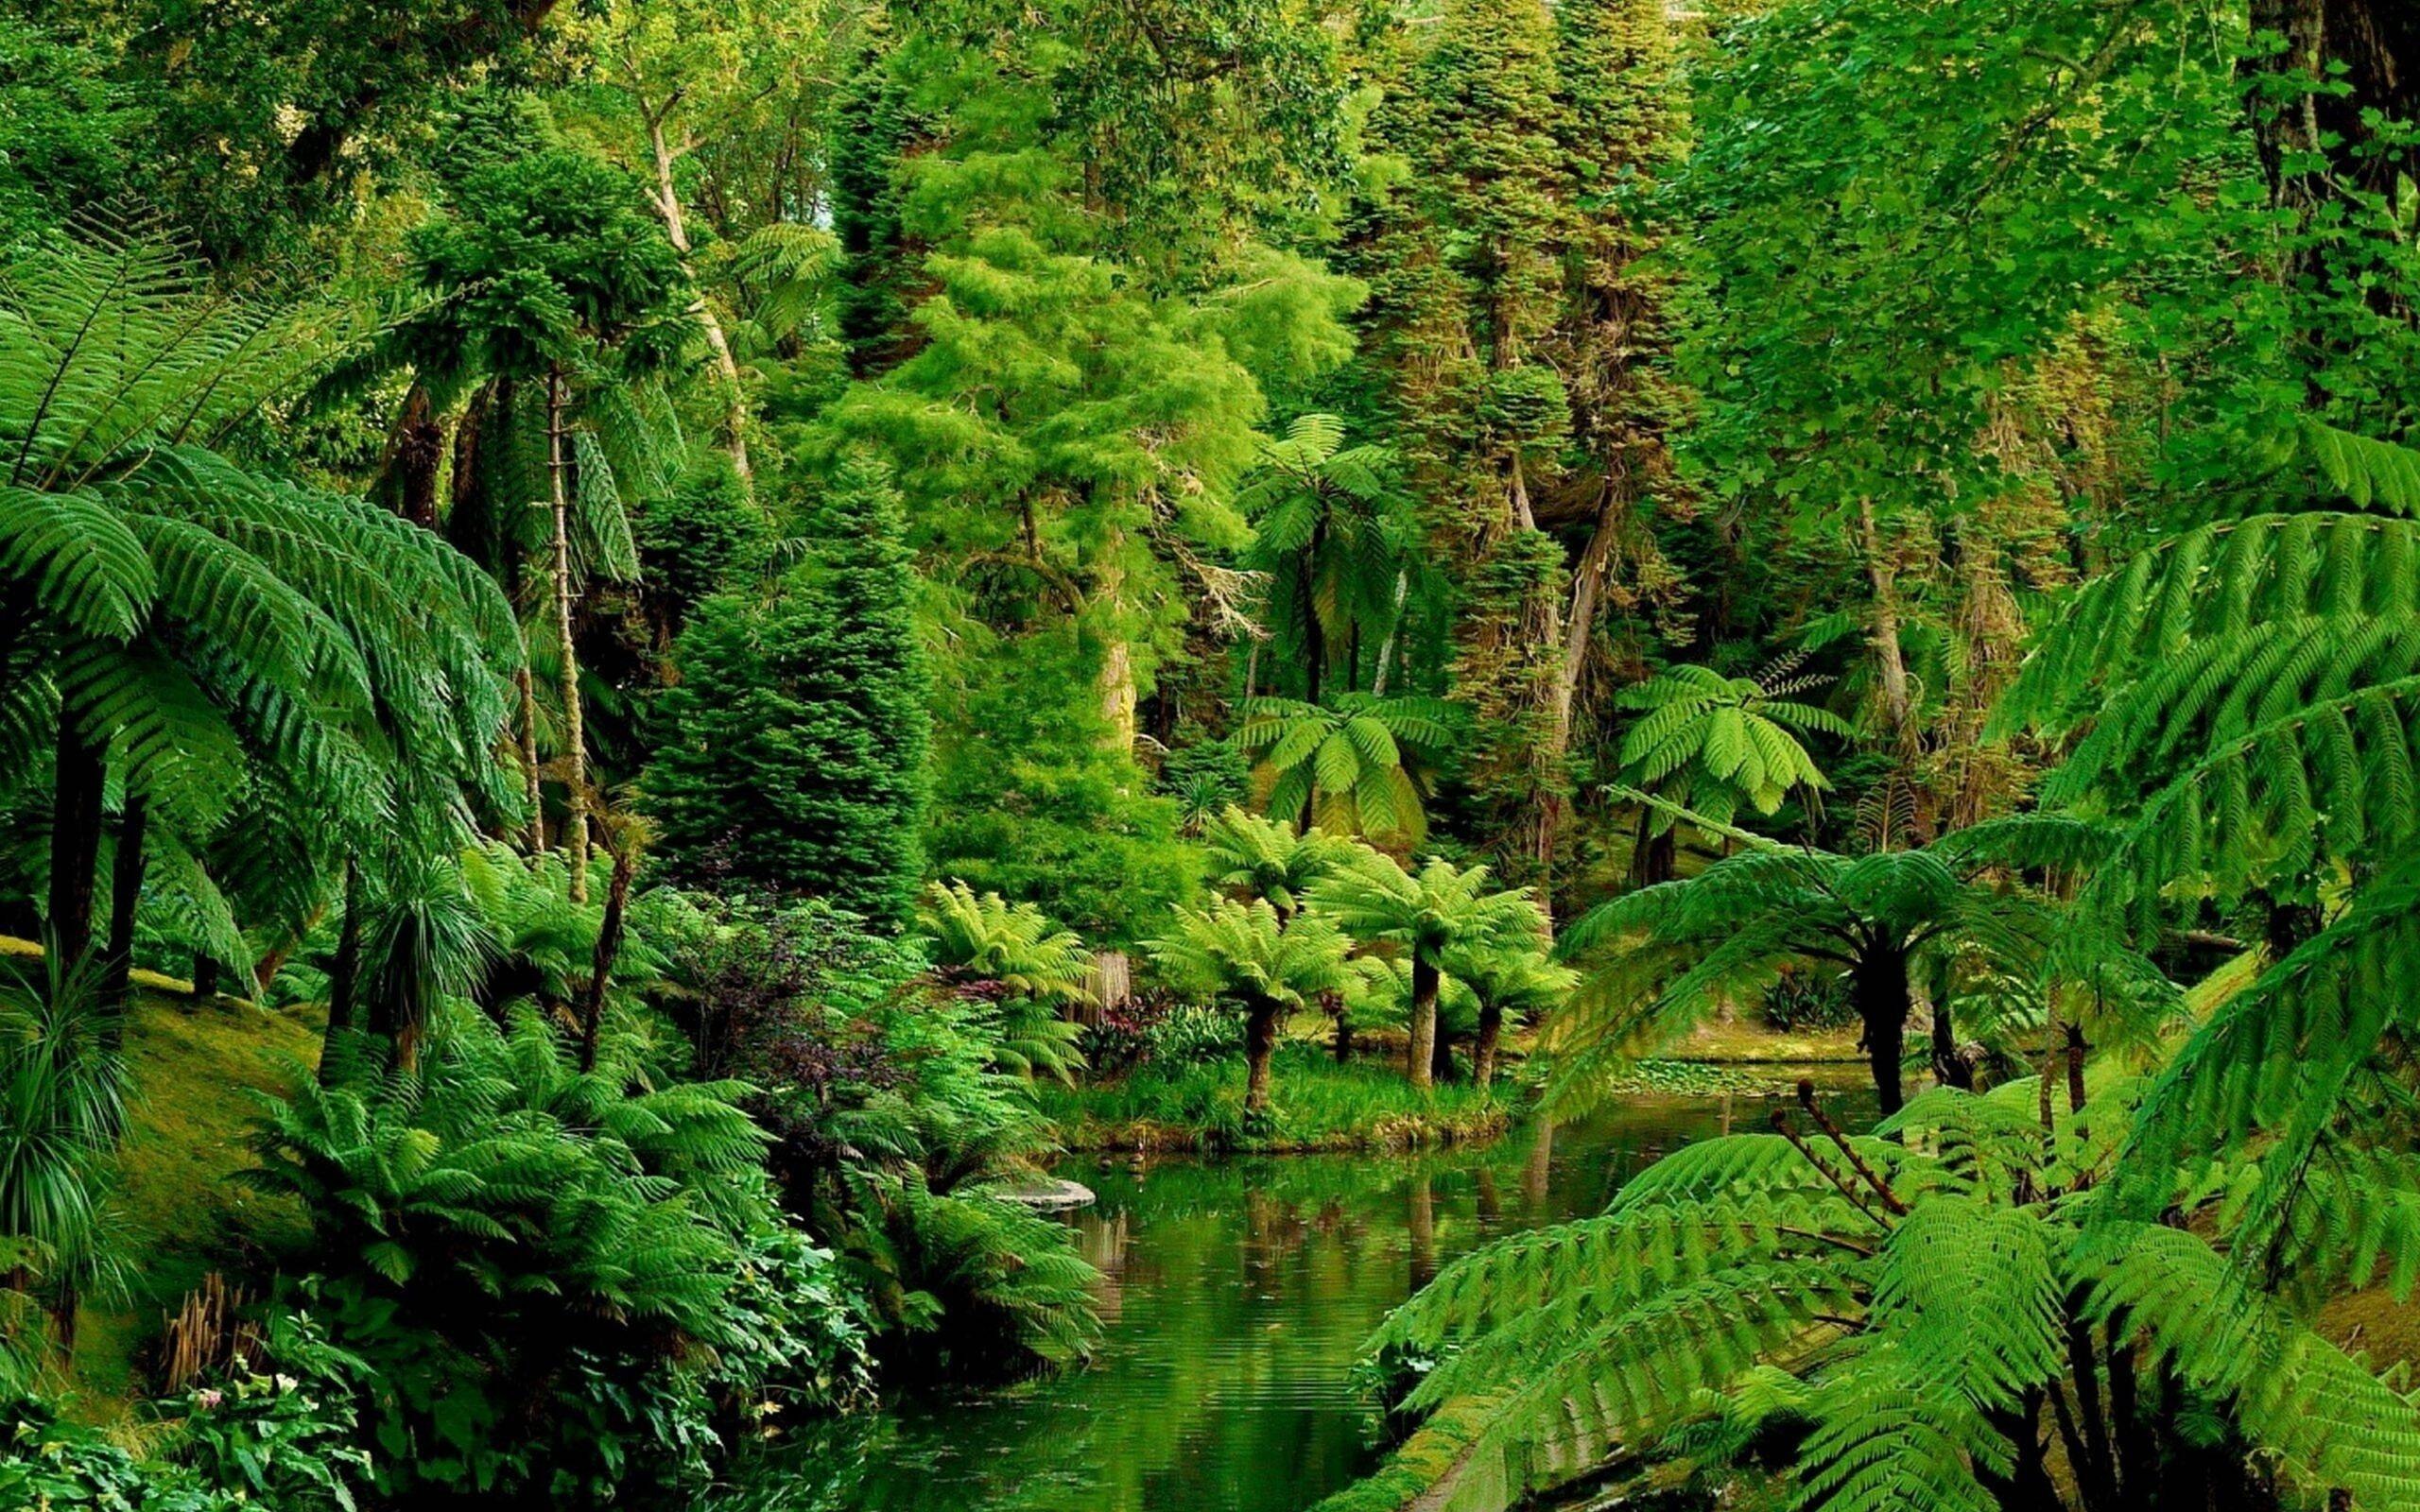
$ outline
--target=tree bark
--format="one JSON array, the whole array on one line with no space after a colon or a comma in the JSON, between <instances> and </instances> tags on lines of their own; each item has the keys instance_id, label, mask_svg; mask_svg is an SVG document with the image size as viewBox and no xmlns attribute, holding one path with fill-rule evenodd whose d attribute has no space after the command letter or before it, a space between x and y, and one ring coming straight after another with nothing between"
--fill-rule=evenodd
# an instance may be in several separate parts
<instances>
[{"instance_id":1,"label":"tree bark","mask_svg":"<svg viewBox=\"0 0 2420 1512\"><path fill-rule=\"evenodd\" d=\"M607 901L594 952L591 976L583 994L580 1016L581 1037L579 1065L582 1072L592 1071L596 1063L601 1020L602 1005L624 933L625 912L640 848L627 837L614 852Z\"/></svg>"},{"instance_id":2,"label":"tree bark","mask_svg":"<svg viewBox=\"0 0 2420 1512\"><path fill-rule=\"evenodd\" d=\"M1473 1054L1474 1080L1478 1089L1485 1091L1491 1087L1495 1069L1502 1027L1502 1009L1491 1004L1481 1005Z\"/></svg>"},{"instance_id":3,"label":"tree bark","mask_svg":"<svg viewBox=\"0 0 2420 1512\"><path fill-rule=\"evenodd\" d=\"M350 855L346 860L341 919L337 953L330 976L326 1022L318 1074L323 1086L333 1074L337 1057L334 1054L341 1034L353 1025L360 957L361 905L358 861Z\"/></svg>"},{"instance_id":4,"label":"tree bark","mask_svg":"<svg viewBox=\"0 0 2420 1512\"><path fill-rule=\"evenodd\" d=\"M130 979L132 935L146 868L145 849L147 825L147 802L143 795L130 793L126 798L112 866L110 919L103 987L104 998L121 1008L127 1001ZM117 1033L113 1025L107 1036L113 1046Z\"/></svg>"},{"instance_id":5,"label":"tree bark","mask_svg":"<svg viewBox=\"0 0 2420 1512\"><path fill-rule=\"evenodd\" d=\"M1245 1112L1255 1117L1266 1114L1270 1105L1271 1065L1275 1042L1279 1005L1265 1001L1255 1001L1249 1005L1246 1030L1247 1081Z\"/></svg>"},{"instance_id":6,"label":"tree bark","mask_svg":"<svg viewBox=\"0 0 2420 1512\"><path fill-rule=\"evenodd\" d=\"M1872 498L1859 497L1858 509L1860 545L1872 593L1872 614L1868 638L1876 656L1882 687L1886 717L1903 760L1912 758L1920 751L1920 732L1916 730L1900 636L1894 569L1885 554Z\"/></svg>"},{"instance_id":7,"label":"tree bark","mask_svg":"<svg viewBox=\"0 0 2420 1512\"><path fill-rule=\"evenodd\" d=\"M547 396L548 441L553 519L553 589L561 654L560 691L564 711L566 812L562 836L569 860L571 900L585 903L588 894L588 787L584 748L584 729L573 623L573 595L569 537L568 459L564 453L564 383L559 369L549 374Z\"/></svg>"},{"instance_id":8,"label":"tree bark","mask_svg":"<svg viewBox=\"0 0 2420 1512\"><path fill-rule=\"evenodd\" d=\"M1850 971L1853 999L1862 1022L1864 1041L1882 1115L1894 1114L1904 1104L1902 1058L1909 1004L1907 958L1898 949L1883 947L1867 954Z\"/></svg>"},{"instance_id":9,"label":"tree bark","mask_svg":"<svg viewBox=\"0 0 2420 1512\"><path fill-rule=\"evenodd\" d=\"M384 465L382 493L403 518L432 532L438 526L439 483L446 443L444 423L435 413L427 388L417 381L409 388L390 432Z\"/></svg>"},{"instance_id":10,"label":"tree bark","mask_svg":"<svg viewBox=\"0 0 2420 1512\"><path fill-rule=\"evenodd\" d=\"M105 750L85 742L69 711L61 712L57 738L48 898L48 920L52 948L58 952L62 967L71 967L91 951L105 777Z\"/></svg>"},{"instance_id":11,"label":"tree bark","mask_svg":"<svg viewBox=\"0 0 2420 1512\"><path fill-rule=\"evenodd\" d=\"M700 290L692 301L688 312L699 320L725 393L725 447L743 488L752 496L752 473L745 436L749 411L742 379L725 332L711 304ZM674 159L664 129L665 118L674 102L667 100L657 110L642 112L647 121L655 174L653 198L684 274L695 284L691 247L674 177Z\"/></svg>"},{"instance_id":12,"label":"tree bark","mask_svg":"<svg viewBox=\"0 0 2420 1512\"><path fill-rule=\"evenodd\" d=\"M529 852L533 857L544 854L547 849L537 737L537 712L532 673L525 662L516 671L516 681L521 706L520 751L525 785L525 800L527 808L527 840Z\"/></svg>"},{"instance_id":13,"label":"tree bark","mask_svg":"<svg viewBox=\"0 0 2420 1512\"><path fill-rule=\"evenodd\" d=\"M1937 1082L1941 1085L1972 1091L1974 1088L1972 1070L1959 1053L1951 1006L1945 998L1932 1005L1930 1036L1932 1066Z\"/></svg>"},{"instance_id":14,"label":"tree bark","mask_svg":"<svg viewBox=\"0 0 2420 1512\"><path fill-rule=\"evenodd\" d=\"M1414 1089L1426 1092L1433 1085L1432 1060L1437 1034L1437 1005L1441 984L1437 964L1415 953L1412 972L1409 1043L1407 1053L1407 1078Z\"/></svg>"}]
</instances>

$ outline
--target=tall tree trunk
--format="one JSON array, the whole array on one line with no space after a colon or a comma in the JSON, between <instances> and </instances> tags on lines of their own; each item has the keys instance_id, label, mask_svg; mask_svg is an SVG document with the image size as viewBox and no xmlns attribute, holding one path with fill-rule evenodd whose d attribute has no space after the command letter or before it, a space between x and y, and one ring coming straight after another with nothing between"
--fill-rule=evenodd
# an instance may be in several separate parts
<instances>
[{"instance_id":1,"label":"tall tree trunk","mask_svg":"<svg viewBox=\"0 0 2420 1512\"><path fill-rule=\"evenodd\" d=\"M1478 1089L1485 1091L1491 1087L1495 1069L1502 1028L1502 1009L1489 1003L1480 1008L1473 1054L1474 1080Z\"/></svg>"},{"instance_id":2,"label":"tall tree trunk","mask_svg":"<svg viewBox=\"0 0 2420 1512\"><path fill-rule=\"evenodd\" d=\"M547 424L553 519L553 590L561 654L560 693L564 711L566 810L562 837L569 859L571 899L578 903L588 901L588 786L584 747L584 727L573 623L573 593L569 539L568 459L564 448L565 391L560 367L548 374Z\"/></svg>"},{"instance_id":3,"label":"tall tree trunk","mask_svg":"<svg viewBox=\"0 0 2420 1512\"><path fill-rule=\"evenodd\" d=\"M1908 962L1904 954L1896 949L1877 946L1850 971L1852 994L1863 1026L1864 1043L1883 1116L1896 1112L1904 1104L1902 1059L1909 1005Z\"/></svg>"},{"instance_id":4,"label":"tall tree trunk","mask_svg":"<svg viewBox=\"0 0 2420 1512\"><path fill-rule=\"evenodd\" d=\"M329 1084L338 1058L336 1052L343 1033L354 1025L360 952L361 915L360 878L357 857L348 855L345 867L341 920L336 955L329 982L326 1022L318 1073L322 1085Z\"/></svg>"},{"instance_id":5,"label":"tall tree trunk","mask_svg":"<svg viewBox=\"0 0 2420 1512\"><path fill-rule=\"evenodd\" d=\"M1252 1003L1248 1012L1246 1042L1247 1065L1246 1114L1256 1117L1267 1113L1270 1103L1271 1064L1276 1038L1278 1005L1264 1000Z\"/></svg>"},{"instance_id":6,"label":"tall tree trunk","mask_svg":"<svg viewBox=\"0 0 2420 1512\"><path fill-rule=\"evenodd\" d=\"M1952 1009L1945 995L1931 1006L1930 1044L1932 1067L1937 1082L1941 1085L1971 1091L1975 1089L1972 1069L1959 1052Z\"/></svg>"},{"instance_id":7,"label":"tall tree trunk","mask_svg":"<svg viewBox=\"0 0 2420 1512\"><path fill-rule=\"evenodd\" d=\"M745 389L727 335L715 310L700 290L688 308L704 334L725 397L725 447L744 489L752 495L752 475L745 435L749 416ZM672 102L666 101L660 109L645 112L656 178L652 197L666 227L666 234L693 285L692 250L674 177L674 160L664 128Z\"/></svg>"},{"instance_id":8,"label":"tall tree trunk","mask_svg":"<svg viewBox=\"0 0 2420 1512\"><path fill-rule=\"evenodd\" d=\"M112 864L110 919L103 990L106 1001L122 1007L128 997L130 976L132 939L137 907L145 875L147 801L142 794L127 794ZM108 1039L114 1044L117 1020L112 1014Z\"/></svg>"},{"instance_id":9,"label":"tall tree trunk","mask_svg":"<svg viewBox=\"0 0 2420 1512\"><path fill-rule=\"evenodd\" d=\"M1407 569L1398 569L1392 597L1393 611L1387 633L1382 642L1373 670L1372 694L1374 697L1384 696L1398 647L1404 610L1409 593L1409 574Z\"/></svg>"},{"instance_id":10,"label":"tall tree trunk","mask_svg":"<svg viewBox=\"0 0 2420 1512\"><path fill-rule=\"evenodd\" d=\"M519 741L527 810L527 845L532 858L544 854L547 849L537 736L537 710L532 674L526 662L517 668L516 680L521 708Z\"/></svg>"},{"instance_id":11,"label":"tall tree trunk","mask_svg":"<svg viewBox=\"0 0 2420 1512\"><path fill-rule=\"evenodd\" d=\"M1319 619L1316 607L1316 558L1324 541L1325 524L1323 520L1314 525L1310 541L1298 563L1298 584L1305 639L1305 700L1315 705L1321 702L1325 663L1326 643L1325 628Z\"/></svg>"},{"instance_id":12,"label":"tall tree trunk","mask_svg":"<svg viewBox=\"0 0 2420 1512\"><path fill-rule=\"evenodd\" d=\"M106 767L104 748L87 743L76 727L72 713L62 710L57 738L48 893L48 922L53 945L63 965L71 966L91 952Z\"/></svg>"},{"instance_id":13,"label":"tall tree trunk","mask_svg":"<svg viewBox=\"0 0 2420 1512\"><path fill-rule=\"evenodd\" d=\"M1415 952L1411 975L1411 997L1409 1042L1407 1053L1407 1076L1412 1088L1426 1092L1433 1084L1432 1059L1437 1033L1437 1007L1441 983L1438 966Z\"/></svg>"},{"instance_id":14,"label":"tall tree trunk","mask_svg":"<svg viewBox=\"0 0 2420 1512\"><path fill-rule=\"evenodd\" d=\"M403 518L425 529L437 529L439 485L446 444L444 421L436 414L427 387L417 381L410 387L391 429L383 464L379 493Z\"/></svg>"},{"instance_id":15,"label":"tall tree trunk","mask_svg":"<svg viewBox=\"0 0 2420 1512\"><path fill-rule=\"evenodd\" d=\"M608 895L593 956L591 976L583 994L580 1014L581 1037L579 1064L583 1073L595 1069L601 1020L602 1005L623 936L626 906L639 855L639 846L627 835L614 850Z\"/></svg>"},{"instance_id":16,"label":"tall tree trunk","mask_svg":"<svg viewBox=\"0 0 2420 1512\"><path fill-rule=\"evenodd\" d=\"M191 966L194 997L199 1001L214 998L219 989L222 967L220 962L206 954L196 952Z\"/></svg>"},{"instance_id":17,"label":"tall tree trunk","mask_svg":"<svg viewBox=\"0 0 2420 1512\"><path fill-rule=\"evenodd\" d=\"M1876 655L1883 694L1885 714L1902 759L1912 759L1920 750L1920 733L1915 724L1900 634L1894 567L1887 556L1871 497L1860 497L1858 507L1859 542L1872 593L1869 643Z\"/></svg>"}]
</instances>

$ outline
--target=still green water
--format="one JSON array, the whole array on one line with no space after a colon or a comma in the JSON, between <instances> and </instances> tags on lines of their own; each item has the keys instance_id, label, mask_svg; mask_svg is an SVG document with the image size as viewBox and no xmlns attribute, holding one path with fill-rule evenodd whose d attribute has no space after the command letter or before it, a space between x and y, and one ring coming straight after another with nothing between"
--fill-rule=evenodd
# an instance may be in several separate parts
<instances>
[{"instance_id":1,"label":"still green water","mask_svg":"<svg viewBox=\"0 0 2420 1512\"><path fill-rule=\"evenodd\" d=\"M1355 1393L1350 1371L1359 1344L1387 1313L1447 1262L1496 1235L1599 1211L1627 1176L1677 1144L1726 1130L1762 1128L1768 1104L1758 1099L1651 1098L1580 1125L1523 1130L1483 1148L1399 1157L1369 1155L1154 1161L1138 1175L1122 1160L1073 1160L1060 1172L1097 1190L1098 1205L1073 1216L1086 1255L1104 1274L1105 1340L1090 1367L976 1399L914 1400L773 1459L756 1490L787 1512L1298 1512L1374 1468L1365 1401Z\"/></svg>"}]
</instances>

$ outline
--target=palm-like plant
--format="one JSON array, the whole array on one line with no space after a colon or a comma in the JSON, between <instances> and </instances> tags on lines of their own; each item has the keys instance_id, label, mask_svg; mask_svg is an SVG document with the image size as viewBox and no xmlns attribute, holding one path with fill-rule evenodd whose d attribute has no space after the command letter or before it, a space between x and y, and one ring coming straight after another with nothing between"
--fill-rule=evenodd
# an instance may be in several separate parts
<instances>
[{"instance_id":1,"label":"palm-like plant","mask_svg":"<svg viewBox=\"0 0 2420 1512\"><path fill-rule=\"evenodd\" d=\"M1595 957L1570 1012L1548 1034L1561 1091L1584 1096L1604 1073L1685 1033L1732 994L1762 989L1788 964L1824 962L1845 975L1861 1024L1874 1079L1886 1114L1904 1102L1902 1059L1912 979L1919 969L1941 975L1945 953L1965 953L1965 970L1991 963L2006 972L2031 977L2048 957L2054 921L2040 902L1984 879L1987 868L1946 847L1850 857L1810 849L1764 847L1719 861L1694 877L1641 888L1601 903L1570 925L1557 945L1563 958ZM1937 1070L1953 1080L1962 1075L1946 1001L1933 1006Z\"/></svg>"},{"instance_id":2,"label":"palm-like plant","mask_svg":"<svg viewBox=\"0 0 2420 1512\"><path fill-rule=\"evenodd\" d=\"M1959 1512L2079 1505L2086 1512L2208 1505L2277 1472L2315 1500L2342 1491L2355 1506L2405 1506L2420 1497L2420 1411L2364 1365L2313 1331L2305 1298L2263 1281L2342 1237L2360 1236L2351 1280L2391 1279L2401 1295L2420 1269L2420 1231L2374 1215L2410 1211L2419 1193L2407 1161L2332 1171L2278 1265L2256 1262L2273 1239L2228 1196L2228 1181L2179 1183L2174 1167L2132 1173L2183 1204L2183 1220L2161 1225L2126 1219L2077 1195L2112 1178L2139 1084L2102 1078L2086 1109L2023 1080L1980 1096L1950 1088L1925 1092L1870 1137L1842 1134L1805 1097L1811 1117L1776 1113L1779 1132L1708 1139L1665 1159L1627 1184L1605 1215L1498 1242L1450 1268L1391 1319L1372 1344L1379 1358L1442 1358L1403 1404L1428 1420L1386 1471L1328 1505L1356 1512L1416 1504L1495 1512L1618 1455L1684 1454L1717 1484L1762 1446L1782 1445L1796 1506L1843 1512L1918 1505ZM2066 1466L2055 1484L2050 1439Z\"/></svg>"},{"instance_id":3,"label":"palm-like plant","mask_svg":"<svg viewBox=\"0 0 2420 1512\"><path fill-rule=\"evenodd\" d=\"M1302 824L1397 848L1417 844L1426 830L1423 794L1453 740L1454 706L1434 698L1347 694L1324 705L1270 697L1248 699L1236 743L1257 758L1256 775L1269 814L1299 817Z\"/></svg>"},{"instance_id":4,"label":"palm-like plant","mask_svg":"<svg viewBox=\"0 0 2420 1512\"><path fill-rule=\"evenodd\" d=\"M50 786L49 917L59 947L74 954L88 946L105 786L124 793L120 876L140 886L145 847L169 861L182 897L215 943L233 945L237 922L293 929L322 896L327 863L369 835L445 831L467 790L485 789L519 639L509 608L478 572L436 539L361 501L312 492L240 465L214 446L329 353L342 333L321 311L260 307L213 293L173 245L153 232L88 226L0 276L0 777L20 789Z\"/></svg>"},{"instance_id":5,"label":"palm-like plant","mask_svg":"<svg viewBox=\"0 0 2420 1512\"><path fill-rule=\"evenodd\" d=\"M1543 942L1547 925L1529 888L1493 890L1491 874L1484 865L1461 869L1442 858L1431 858L1411 872L1383 854L1363 850L1350 863L1312 887L1311 906L1357 941L1394 949L1409 959L1410 973L1410 1030L1406 1070L1412 1086L1425 1091L1432 1086L1439 990L1448 957L1489 951L1524 938Z\"/></svg>"},{"instance_id":6,"label":"palm-like plant","mask_svg":"<svg viewBox=\"0 0 2420 1512\"><path fill-rule=\"evenodd\" d=\"M1245 1112L1256 1116L1267 1113L1270 1097L1270 1064L1281 1018L1347 986L1349 942L1331 922L1317 915L1299 915L1285 920L1268 900L1240 902L1219 897L1201 909L1179 908L1171 931L1147 946L1163 971L1178 986L1238 1003L1246 1014L1247 1085Z\"/></svg>"},{"instance_id":7,"label":"palm-like plant","mask_svg":"<svg viewBox=\"0 0 2420 1512\"><path fill-rule=\"evenodd\" d=\"M1496 1066L1503 1029L1508 1022L1525 1019L1540 1022L1568 1002L1580 979L1577 971L1552 959L1543 938L1512 940L1448 957L1446 969L1455 977L1467 983L1477 1002L1477 1021L1473 1045L1474 1080L1480 1089L1490 1088Z\"/></svg>"},{"instance_id":8,"label":"palm-like plant","mask_svg":"<svg viewBox=\"0 0 2420 1512\"><path fill-rule=\"evenodd\" d=\"M1795 701L1790 696L1809 689L1816 679L1791 677L1786 663L1749 678L1730 678L1702 665L1673 665L1616 697L1616 706L1639 713L1626 733L1618 755L1620 782L1654 793L1723 824L1732 822L1743 802L1764 816L1775 813L1793 788L1818 791L1829 785L1802 742L1819 733L1845 737L1854 731L1846 720L1819 706ZM1673 822L1670 811L1651 811L1651 824L1666 829Z\"/></svg>"},{"instance_id":9,"label":"palm-like plant","mask_svg":"<svg viewBox=\"0 0 2420 1512\"><path fill-rule=\"evenodd\" d=\"M1061 1011L1091 1002L1092 954L1077 934L1058 927L1033 903L1010 903L994 891L978 895L966 883L955 881L929 885L918 913L926 957L949 980L998 1002L1004 1016L1004 1055L1028 1073L1042 1072L1067 1080L1084 1062L1074 1047L1075 1026L1060 1018Z\"/></svg>"},{"instance_id":10,"label":"palm-like plant","mask_svg":"<svg viewBox=\"0 0 2420 1512\"><path fill-rule=\"evenodd\" d=\"M1301 653L1307 701L1320 703L1328 666L1351 651L1357 631L1383 637L1399 613L1418 529L1406 498L1390 484L1393 454L1376 446L1343 447L1343 426L1334 415L1311 414L1295 418L1283 438L1264 442L1258 470L1238 492L1237 501L1254 524L1254 541L1247 560L1270 576L1270 609L1281 644Z\"/></svg>"},{"instance_id":11,"label":"palm-like plant","mask_svg":"<svg viewBox=\"0 0 2420 1512\"><path fill-rule=\"evenodd\" d=\"M1282 924L1305 905L1311 886L1348 861L1356 847L1317 828L1300 831L1289 821L1257 816L1230 805L1203 826L1201 838L1209 862L1208 882L1240 899L1264 899L1276 910Z\"/></svg>"},{"instance_id":12,"label":"palm-like plant","mask_svg":"<svg viewBox=\"0 0 2420 1512\"><path fill-rule=\"evenodd\" d=\"M18 1251L26 1263L0 1269L0 1290L14 1289L32 1280L46 1293L65 1343L79 1295L97 1282L107 1287L117 1279L113 1257L102 1241L106 1221L100 1192L104 1163L114 1150L125 1122L126 1080L122 1059L114 1048L120 1003L102 988L102 971L92 957L49 952L43 983L13 980L0 995L0 1247Z\"/></svg>"}]
</instances>

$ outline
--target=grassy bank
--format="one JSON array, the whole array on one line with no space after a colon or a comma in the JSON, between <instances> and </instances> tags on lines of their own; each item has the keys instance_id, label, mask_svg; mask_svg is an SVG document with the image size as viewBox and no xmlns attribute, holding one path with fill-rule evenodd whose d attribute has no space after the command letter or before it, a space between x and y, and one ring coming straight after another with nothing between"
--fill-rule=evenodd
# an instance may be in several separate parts
<instances>
[{"instance_id":1,"label":"grassy bank","mask_svg":"<svg viewBox=\"0 0 2420 1512\"><path fill-rule=\"evenodd\" d=\"M157 1334L164 1316L219 1263L290 1231L302 1218L290 1204L262 1197L236 1178L252 1160L248 1140L257 1092L284 1091L307 1071L319 1046L320 1027L300 1013L265 1011L231 999L201 999L157 989L141 993L127 1022L124 1044L130 1085L127 1133L112 1162L109 1199L123 1230L130 1296L79 1310L73 1366L76 1380L91 1393L78 1409L105 1417L135 1383L136 1364Z\"/></svg>"},{"instance_id":2,"label":"grassy bank","mask_svg":"<svg viewBox=\"0 0 2420 1512\"><path fill-rule=\"evenodd\" d=\"M1253 1127L1243 1114L1245 1067L1239 1057L1204 1064L1148 1065L1112 1082L1071 1089L1054 1086L1041 1088L1042 1108L1059 1125L1062 1142L1071 1150L1236 1151L1266 1153L1407 1149L1492 1137L1510 1125L1518 1095L1506 1086L1486 1094L1466 1084L1444 1084L1425 1094L1412 1089L1392 1062L1358 1059L1341 1064L1319 1048L1295 1043L1280 1048L1273 1066L1274 1106L1267 1124Z\"/></svg>"}]
</instances>

